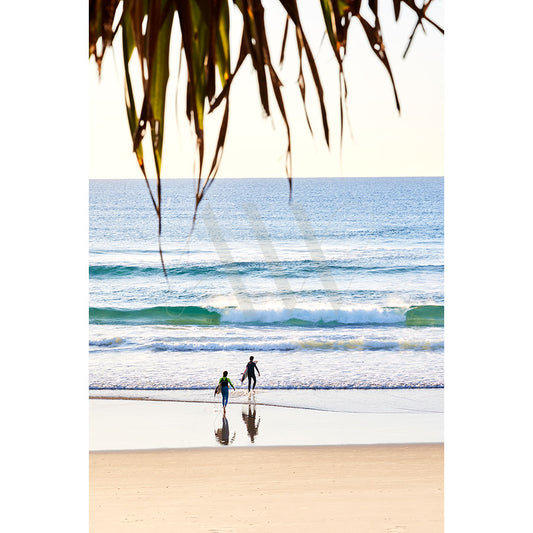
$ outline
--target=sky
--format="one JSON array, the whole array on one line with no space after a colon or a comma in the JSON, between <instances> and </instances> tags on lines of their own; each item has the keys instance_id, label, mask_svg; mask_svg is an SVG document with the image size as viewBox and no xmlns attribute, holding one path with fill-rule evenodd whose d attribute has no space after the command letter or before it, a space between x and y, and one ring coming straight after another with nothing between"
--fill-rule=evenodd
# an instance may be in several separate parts
<instances>
[{"instance_id":1,"label":"sky","mask_svg":"<svg viewBox=\"0 0 533 533\"><path fill-rule=\"evenodd\" d=\"M309 2L300 10L304 28L316 57L324 88L332 135L331 148L326 148L311 77L307 77L308 108L315 135L309 133L297 84L297 54L295 46L289 47L284 67L277 70L284 84L284 92L292 133L292 168L294 177L425 176L442 176L444 172L444 37L429 25L425 35L419 28L406 58L402 57L416 19L404 6L399 21L395 22L390 2L380 4L380 17L387 52L399 94L401 114L397 112L391 83L387 71L371 50L360 24L352 20L344 66L348 85L348 121L341 152L339 133L338 79L335 61L327 43L322 41L324 26L318 2ZM247 59L233 85L228 136L218 177L285 177L286 132L279 111L265 118L258 98L252 68ZM131 140L125 112L120 44L118 39L117 47L106 56L100 80L93 60L89 66L89 173L91 178L142 178L131 148ZM167 91L164 156L162 174L164 178L194 177L195 141L185 114L185 76L178 83L177 72L180 34L176 34L172 48L170 81ZM285 16L277 1L266 0L264 4L273 58L278 58ZM218 124L220 114L206 121L207 156L209 160ZM238 17L231 16L233 56L238 50L240 30ZM444 18L443 1L437 0L427 13L442 25Z\"/></svg>"}]
</instances>

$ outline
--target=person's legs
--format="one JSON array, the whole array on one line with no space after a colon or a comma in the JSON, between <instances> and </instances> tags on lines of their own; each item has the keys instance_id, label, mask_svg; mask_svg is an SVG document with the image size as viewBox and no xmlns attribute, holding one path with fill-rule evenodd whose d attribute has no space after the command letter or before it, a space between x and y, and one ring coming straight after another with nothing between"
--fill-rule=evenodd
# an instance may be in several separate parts
<instances>
[{"instance_id":1,"label":"person's legs","mask_svg":"<svg viewBox=\"0 0 533 533\"><path fill-rule=\"evenodd\" d=\"M251 381L253 377L249 374L248 375L248 392L250 392L251 385Z\"/></svg>"},{"instance_id":2,"label":"person's legs","mask_svg":"<svg viewBox=\"0 0 533 533\"><path fill-rule=\"evenodd\" d=\"M252 376L253 382L253 390L255 390L256 383L256 379L255 375Z\"/></svg>"},{"instance_id":3,"label":"person's legs","mask_svg":"<svg viewBox=\"0 0 533 533\"><path fill-rule=\"evenodd\" d=\"M228 402L229 392L229 387L222 387L221 391L222 393L222 404L225 410L225 408Z\"/></svg>"}]
</instances>

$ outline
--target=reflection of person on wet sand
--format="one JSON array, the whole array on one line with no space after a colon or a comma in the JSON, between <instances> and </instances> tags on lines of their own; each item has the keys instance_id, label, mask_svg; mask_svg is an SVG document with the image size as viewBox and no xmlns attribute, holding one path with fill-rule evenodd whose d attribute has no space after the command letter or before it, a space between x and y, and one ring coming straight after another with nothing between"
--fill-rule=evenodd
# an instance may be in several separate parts
<instances>
[{"instance_id":1,"label":"reflection of person on wet sand","mask_svg":"<svg viewBox=\"0 0 533 533\"><path fill-rule=\"evenodd\" d=\"M259 425L260 421L260 418L257 419L257 426L256 423L256 412L255 405L249 403L248 408L248 413L243 412L242 415L243 421L245 422L247 429L249 435L252 443L254 443L254 439L258 432Z\"/></svg>"},{"instance_id":2,"label":"reflection of person on wet sand","mask_svg":"<svg viewBox=\"0 0 533 533\"><path fill-rule=\"evenodd\" d=\"M227 445L233 442L237 433L234 432L233 436L230 441L229 423L227 419L224 414L222 421L222 427L217 429L215 433L216 440L223 445Z\"/></svg>"}]
</instances>

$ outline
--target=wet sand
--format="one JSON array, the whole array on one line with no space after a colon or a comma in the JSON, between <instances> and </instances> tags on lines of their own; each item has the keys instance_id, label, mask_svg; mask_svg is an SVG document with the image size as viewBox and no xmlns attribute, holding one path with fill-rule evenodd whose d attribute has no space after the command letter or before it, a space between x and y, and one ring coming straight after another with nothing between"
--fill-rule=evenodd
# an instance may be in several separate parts
<instances>
[{"instance_id":1,"label":"wet sand","mask_svg":"<svg viewBox=\"0 0 533 533\"><path fill-rule=\"evenodd\" d=\"M213 403L171 400L90 399L90 451L205 447L234 446L276 446L416 443L443 443L443 415L439 398L420 398L416 395L403 395L396 390L377 395L370 391L366 394L320 394L326 391L316 391L318 398L298 398L297 394L291 396L287 404L299 402L309 408L286 407L262 404L263 392L257 394L257 399L231 398L225 419L219 402ZM348 413L328 409L352 409ZM322 410L314 407L322 404Z\"/></svg>"}]
</instances>

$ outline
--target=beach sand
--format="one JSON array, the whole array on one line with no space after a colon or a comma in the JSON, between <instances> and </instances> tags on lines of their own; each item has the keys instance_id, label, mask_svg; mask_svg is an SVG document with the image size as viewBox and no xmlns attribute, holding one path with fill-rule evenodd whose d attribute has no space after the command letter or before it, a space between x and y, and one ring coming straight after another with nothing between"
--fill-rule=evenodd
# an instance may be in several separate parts
<instances>
[{"instance_id":1,"label":"beach sand","mask_svg":"<svg viewBox=\"0 0 533 533\"><path fill-rule=\"evenodd\" d=\"M266 447L90 452L90 532L96 532L216 532L307 532L430 533L443 531L443 444L346 446Z\"/></svg>"}]
</instances>

